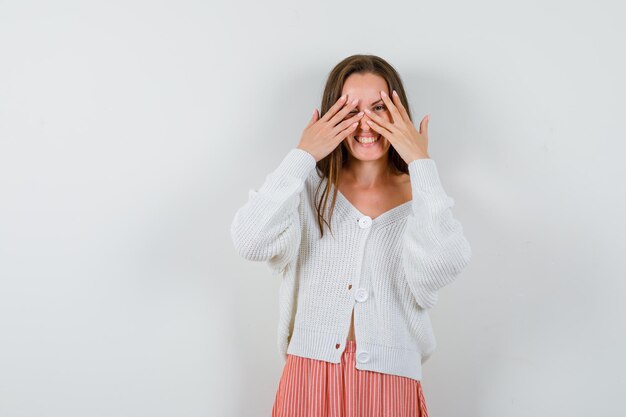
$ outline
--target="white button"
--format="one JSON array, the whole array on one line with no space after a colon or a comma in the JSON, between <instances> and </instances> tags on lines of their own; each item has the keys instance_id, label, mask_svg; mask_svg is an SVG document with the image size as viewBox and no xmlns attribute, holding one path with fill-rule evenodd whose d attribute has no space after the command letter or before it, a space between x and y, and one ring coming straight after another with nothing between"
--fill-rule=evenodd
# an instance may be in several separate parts
<instances>
[{"instance_id":1,"label":"white button","mask_svg":"<svg viewBox=\"0 0 626 417\"><path fill-rule=\"evenodd\" d=\"M366 289L362 288L358 288L355 292L355 299L360 302L367 300L368 296L368 292Z\"/></svg>"},{"instance_id":2,"label":"white button","mask_svg":"<svg viewBox=\"0 0 626 417\"><path fill-rule=\"evenodd\" d=\"M370 356L368 352L363 350L358 353L357 354L357 360L361 363L365 363L369 361L370 357Z\"/></svg>"},{"instance_id":3,"label":"white button","mask_svg":"<svg viewBox=\"0 0 626 417\"><path fill-rule=\"evenodd\" d=\"M372 222L372 221L371 217L367 216L364 216L358 219L358 223L361 228L367 228L371 226Z\"/></svg>"}]
</instances>

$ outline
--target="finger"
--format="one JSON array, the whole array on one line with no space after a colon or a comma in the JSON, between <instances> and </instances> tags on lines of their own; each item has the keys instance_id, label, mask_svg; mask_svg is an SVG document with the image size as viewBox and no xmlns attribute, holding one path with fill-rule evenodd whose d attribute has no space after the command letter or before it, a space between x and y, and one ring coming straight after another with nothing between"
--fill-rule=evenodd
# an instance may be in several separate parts
<instances>
[{"instance_id":1,"label":"finger","mask_svg":"<svg viewBox=\"0 0 626 417\"><path fill-rule=\"evenodd\" d=\"M339 143L343 140L349 135L354 132L358 124L358 121L349 125L335 136L335 140Z\"/></svg>"},{"instance_id":2,"label":"finger","mask_svg":"<svg viewBox=\"0 0 626 417\"><path fill-rule=\"evenodd\" d=\"M389 138L393 136L393 133L388 130L384 127L372 120L367 120L368 125L378 133L382 135L389 140Z\"/></svg>"},{"instance_id":3,"label":"finger","mask_svg":"<svg viewBox=\"0 0 626 417\"><path fill-rule=\"evenodd\" d=\"M396 123L403 120L402 116L399 112L397 108L392 101L385 92L381 90L380 93L383 100L387 106L391 113L392 117L392 123Z\"/></svg>"},{"instance_id":4,"label":"finger","mask_svg":"<svg viewBox=\"0 0 626 417\"><path fill-rule=\"evenodd\" d=\"M398 108L403 118L406 123L411 123L411 120L408 113L406 109L402 103L398 94L394 89L392 95L394 98L394 102L395 104Z\"/></svg>"},{"instance_id":5,"label":"finger","mask_svg":"<svg viewBox=\"0 0 626 417\"><path fill-rule=\"evenodd\" d=\"M334 128L332 132L337 132L341 131L352 124L352 123L357 122L361 119L361 118L363 114L361 111L361 116L358 115L360 114L355 114L355 115L345 120L340 123Z\"/></svg>"},{"instance_id":6,"label":"finger","mask_svg":"<svg viewBox=\"0 0 626 417\"><path fill-rule=\"evenodd\" d=\"M343 95L343 96L339 98L336 102L324 115L320 120L327 121L342 107L347 99L347 95Z\"/></svg>"},{"instance_id":7,"label":"finger","mask_svg":"<svg viewBox=\"0 0 626 417\"><path fill-rule=\"evenodd\" d=\"M343 120L347 113L353 110L354 108L358 103L358 99L353 99L350 103L345 105L345 107L329 120L329 123L333 126L337 125L339 123Z\"/></svg>"},{"instance_id":8,"label":"finger","mask_svg":"<svg viewBox=\"0 0 626 417\"><path fill-rule=\"evenodd\" d=\"M370 110L369 109L365 109L365 111L370 119L372 120L379 125L391 132L395 132L397 131L397 127L392 124Z\"/></svg>"}]
</instances>

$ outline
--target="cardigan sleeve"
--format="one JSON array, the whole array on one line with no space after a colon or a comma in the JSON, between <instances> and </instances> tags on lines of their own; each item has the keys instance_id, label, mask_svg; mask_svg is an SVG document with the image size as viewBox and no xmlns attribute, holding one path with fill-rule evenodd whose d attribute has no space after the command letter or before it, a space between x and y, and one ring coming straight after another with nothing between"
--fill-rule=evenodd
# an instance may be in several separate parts
<instances>
[{"instance_id":1,"label":"cardigan sleeve","mask_svg":"<svg viewBox=\"0 0 626 417\"><path fill-rule=\"evenodd\" d=\"M300 194L304 187L305 181L310 172L316 165L316 161L312 154L299 148L293 148L287 154L276 169L266 176L264 183L257 189L249 189L247 202L237 210L231 223L230 231L232 240L237 251L243 258L254 261L266 261L269 269L276 274L282 272L287 265L296 258L299 250L301 237L301 227L299 215Z\"/></svg>"},{"instance_id":2,"label":"cardigan sleeve","mask_svg":"<svg viewBox=\"0 0 626 417\"><path fill-rule=\"evenodd\" d=\"M412 191L412 210L408 218L402 241L402 263L408 284L418 304L423 308L432 308L438 300L438 290L451 283L471 259L471 248L464 235L462 225L453 216L451 209L454 205L454 200L446 194L440 181L435 161L429 158L412 160L408 165Z\"/></svg>"}]
</instances>

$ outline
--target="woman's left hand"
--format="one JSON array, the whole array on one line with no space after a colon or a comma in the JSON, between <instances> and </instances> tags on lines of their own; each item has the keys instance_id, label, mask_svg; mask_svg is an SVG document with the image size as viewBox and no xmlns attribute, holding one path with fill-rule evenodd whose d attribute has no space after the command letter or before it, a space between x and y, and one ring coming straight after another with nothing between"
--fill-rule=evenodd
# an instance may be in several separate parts
<instances>
[{"instance_id":1,"label":"woman's left hand","mask_svg":"<svg viewBox=\"0 0 626 417\"><path fill-rule=\"evenodd\" d=\"M391 123L385 120L368 109L364 109L366 113L371 120L367 121L371 128L386 138L407 164L416 159L426 158L430 158L428 151L428 129L429 115L425 116L420 123L420 131L418 132L411 121L405 108L402 104L398 95L394 89L393 94L393 102L384 91L380 92L383 100L390 112L392 119Z\"/></svg>"}]
</instances>

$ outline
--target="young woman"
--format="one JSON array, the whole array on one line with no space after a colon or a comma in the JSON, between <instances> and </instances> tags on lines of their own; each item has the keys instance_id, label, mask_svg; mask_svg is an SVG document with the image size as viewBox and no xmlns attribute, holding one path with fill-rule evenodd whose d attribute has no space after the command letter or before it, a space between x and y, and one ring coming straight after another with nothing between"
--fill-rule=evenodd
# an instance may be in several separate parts
<instances>
[{"instance_id":1,"label":"young woman","mask_svg":"<svg viewBox=\"0 0 626 417\"><path fill-rule=\"evenodd\" d=\"M384 59L371 55L353 55L341 61L330 73L324 90L320 114L315 110L296 147L291 149L259 189L251 189L246 203L236 213L231 226L231 234L237 251L247 259L266 262L271 271L281 276L278 346L286 361L272 409L272 417L359 417L364 416L427 417L427 410L421 384L422 366L434 351L436 343L428 312L437 302L439 289L451 283L470 260L471 250L460 223L451 214L454 200L444 192L434 160L428 154L428 115L415 128L399 75Z\"/></svg>"}]
</instances>

